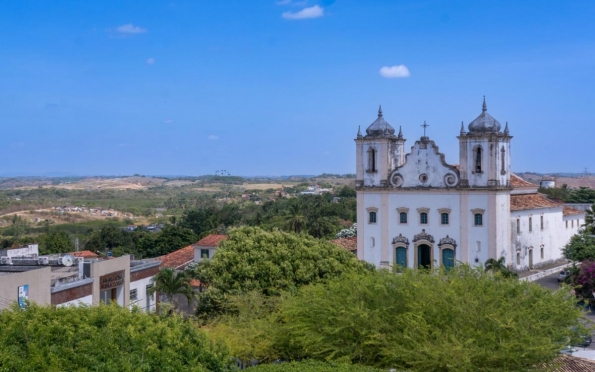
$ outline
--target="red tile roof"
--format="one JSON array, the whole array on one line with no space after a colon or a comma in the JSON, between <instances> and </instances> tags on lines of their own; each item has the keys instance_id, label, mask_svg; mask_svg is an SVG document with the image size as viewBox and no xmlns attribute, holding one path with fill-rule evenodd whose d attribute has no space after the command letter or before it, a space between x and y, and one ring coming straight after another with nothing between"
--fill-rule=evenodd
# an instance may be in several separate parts
<instances>
[{"instance_id":1,"label":"red tile roof","mask_svg":"<svg viewBox=\"0 0 595 372\"><path fill-rule=\"evenodd\" d=\"M348 238L341 238L330 240L330 242L338 246L346 249L353 252L357 250L357 237L350 237Z\"/></svg>"},{"instance_id":2,"label":"red tile roof","mask_svg":"<svg viewBox=\"0 0 595 372\"><path fill-rule=\"evenodd\" d=\"M547 365L542 367L549 367L551 372L582 372L595 371L595 361L588 359L581 358L573 356L563 355Z\"/></svg>"},{"instance_id":3,"label":"red tile roof","mask_svg":"<svg viewBox=\"0 0 595 372\"><path fill-rule=\"evenodd\" d=\"M525 180L513 173L511 173L510 178L510 184L513 188L528 187L537 187L537 185L535 185Z\"/></svg>"},{"instance_id":4,"label":"red tile roof","mask_svg":"<svg viewBox=\"0 0 595 372\"><path fill-rule=\"evenodd\" d=\"M203 247L217 247L219 243L227 238L227 235L211 234L205 237L197 242L195 245Z\"/></svg>"},{"instance_id":5,"label":"red tile roof","mask_svg":"<svg viewBox=\"0 0 595 372\"><path fill-rule=\"evenodd\" d=\"M69 253L73 256L76 257L91 258L95 258L99 257L97 254L91 251L87 250L83 250L83 251Z\"/></svg>"},{"instance_id":6,"label":"red tile roof","mask_svg":"<svg viewBox=\"0 0 595 372\"><path fill-rule=\"evenodd\" d=\"M536 193L530 194L510 195L510 207L511 211L527 210L543 208L562 207L563 205L548 198L544 194Z\"/></svg>"},{"instance_id":7,"label":"red tile roof","mask_svg":"<svg viewBox=\"0 0 595 372\"><path fill-rule=\"evenodd\" d=\"M188 246L165 255L158 258L161 262L160 268L182 269L194 261L194 245Z\"/></svg>"},{"instance_id":8,"label":"red tile roof","mask_svg":"<svg viewBox=\"0 0 595 372\"><path fill-rule=\"evenodd\" d=\"M571 207L564 206L563 211L563 215L566 216L571 215L575 215L584 214L584 212Z\"/></svg>"}]
</instances>

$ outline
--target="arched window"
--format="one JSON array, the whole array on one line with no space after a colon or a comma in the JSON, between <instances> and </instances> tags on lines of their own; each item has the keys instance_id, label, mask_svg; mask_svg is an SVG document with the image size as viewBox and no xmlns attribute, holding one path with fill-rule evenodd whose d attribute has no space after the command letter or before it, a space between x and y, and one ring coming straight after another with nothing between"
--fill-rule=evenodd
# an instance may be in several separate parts
<instances>
[{"instance_id":1,"label":"arched window","mask_svg":"<svg viewBox=\"0 0 595 372\"><path fill-rule=\"evenodd\" d=\"M400 220L399 220L401 224L407 224L407 213L405 212L400 212L399 217L400 215Z\"/></svg>"},{"instance_id":2,"label":"arched window","mask_svg":"<svg viewBox=\"0 0 595 372\"><path fill-rule=\"evenodd\" d=\"M369 212L369 223L376 223L377 217L377 216L376 212L372 211L373 212Z\"/></svg>"},{"instance_id":3,"label":"arched window","mask_svg":"<svg viewBox=\"0 0 595 372\"><path fill-rule=\"evenodd\" d=\"M520 219L517 218L516 223L516 230L517 234L520 234L521 229L520 228Z\"/></svg>"},{"instance_id":4,"label":"arched window","mask_svg":"<svg viewBox=\"0 0 595 372\"><path fill-rule=\"evenodd\" d=\"M532 232L532 217L529 217L529 232Z\"/></svg>"},{"instance_id":5,"label":"arched window","mask_svg":"<svg viewBox=\"0 0 595 372\"><path fill-rule=\"evenodd\" d=\"M422 212L421 214L420 212L420 224L427 224L428 222L428 214L426 212Z\"/></svg>"},{"instance_id":6,"label":"arched window","mask_svg":"<svg viewBox=\"0 0 595 372\"><path fill-rule=\"evenodd\" d=\"M543 245L540 250L540 255L541 259L544 259L544 250Z\"/></svg>"},{"instance_id":7,"label":"arched window","mask_svg":"<svg viewBox=\"0 0 595 372\"><path fill-rule=\"evenodd\" d=\"M449 214L445 212L443 213L441 213L441 224L444 225L448 225L449 223Z\"/></svg>"},{"instance_id":8,"label":"arched window","mask_svg":"<svg viewBox=\"0 0 595 372\"><path fill-rule=\"evenodd\" d=\"M503 146L501 149L501 173L502 175L506 174L505 161L505 149Z\"/></svg>"},{"instance_id":9,"label":"arched window","mask_svg":"<svg viewBox=\"0 0 595 372\"><path fill-rule=\"evenodd\" d=\"M482 173L482 148L478 146L475 152L475 172L478 173Z\"/></svg>"},{"instance_id":10,"label":"arched window","mask_svg":"<svg viewBox=\"0 0 595 372\"><path fill-rule=\"evenodd\" d=\"M522 264L521 263L521 261L520 252L517 252L516 259L517 266L518 265Z\"/></svg>"},{"instance_id":11,"label":"arched window","mask_svg":"<svg viewBox=\"0 0 595 372\"><path fill-rule=\"evenodd\" d=\"M368 150L368 172L376 172L376 151L374 148L370 147Z\"/></svg>"},{"instance_id":12,"label":"arched window","mask_svg":"<svg viewBox=\"0 0 595 372\"><path fill-rule=\"evenodd\" d=\"M544 217L542 216L540 216L540 229L543 230L544 228Z\"/></svg>"},{"instance_id":13,"label":"arched window","mask_svg":"<svg viewBox=\"0 0 595 372\"><path fill-rule=\"evenodd\" d=\"M474 216L474 225L477 226L483 226L483 215L480 213L475 213Z\"/></svg>"}]
</instances>

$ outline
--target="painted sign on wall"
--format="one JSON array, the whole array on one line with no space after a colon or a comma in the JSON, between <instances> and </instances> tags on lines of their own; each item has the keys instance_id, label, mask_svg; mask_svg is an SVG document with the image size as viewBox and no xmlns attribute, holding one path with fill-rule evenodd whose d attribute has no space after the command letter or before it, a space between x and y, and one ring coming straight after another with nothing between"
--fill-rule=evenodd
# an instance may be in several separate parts
<instances>
[{"instance_id":1,"label":"painted sign on wall","mask_svg":"<svg viewBox=\"0 0 595 372\"><path fill-rule=\"evenodd\" d=\"M26 307L27 306L27 302L29 298L28 294L29 292L29 287L28 285L18 286L18 302L19 306L21 309Z\"/></svg>"},{"instance_id":2,"label":"painted sign on wall","mask_svg":"<svg viewBox=\"0 0 595 372\"><path fill-rule=\"evenodd\" d=\"M112 273L100 277L99 284L100 282L100 290L105 290L120 286L124 283L125 270Z\"/></svg>"}]
</instances>

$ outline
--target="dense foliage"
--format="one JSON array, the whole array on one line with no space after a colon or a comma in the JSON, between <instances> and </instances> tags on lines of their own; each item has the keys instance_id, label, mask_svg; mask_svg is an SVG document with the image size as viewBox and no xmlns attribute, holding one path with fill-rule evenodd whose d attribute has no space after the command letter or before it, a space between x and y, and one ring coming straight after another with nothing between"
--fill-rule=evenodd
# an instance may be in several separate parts
<instances>
[{"instance_id":1,"label":"dense foliage","mask_svg":"<svg viewBox=\"0 0 595 372\"><path fill-rule=\"evenodd\" d=\"M285 363L260 365L250 369L250 371L257 372L382 372L383 370L366 366L345 364L329 362L325 362L310 360L306 360L304 361Z\"/></svg>"},{"instance_id":2,"label":"dense foliage","mask_svg":"<svg viewBox=\"0 0 595 372\"><path fill-rule=\"evenodd\" d=\"M245 227L230 231L228 239L220 243L217 253L211 260L200 262L196 269L196 277L210 288L199 297L198 314L211 315L226 304L226 294L238 294L253 291L257 291L267 295L277 295L284 291L293 291L302 286L341 276L350 271L362 272L369 269L368 265L360 261L351 253L326 241L313 238L307 235L299 235L278 231L269 232L256 227Z\"/></svg>"},{"instance_id":3,"label":"dense foliage","mask_svg":"<svg viewBox=\"0 0 595 372\"><path fill-rule=\"evenodd\" d=\"M180 317L174 316L163 318L124 308L115 305L84 308L54 308L31 305L24 312L16 307L0 312L0 370L7 371L226 371L229 360L227 352L209 341L197 325Z\"/></svg>"},{"instance_id":4,"label":"dense foliage","mask_svg":"<svg viewBox=\"0 0 595 372\"><path fill-rule=\"evenodd\" d=\"M546 194L549 198L561 200L568 203L595 203L595 190L590 188L584 187L580 187L577 189L570 189L565 183L562 187L550 188L539 188L539 192Z\"/></svg>"},{"instance_id":5,"label":"dense foliage","mask_svg":"<svg viewBox=\"0 0 595 372\"><path fill-rule=\"evenodd\" d=\"M277 358L288 359L312 359L349 362L379 367L413 371L454 371L458 372L507 371L525 371L536 365L553 360L573 335L572 327L579 327L580 309L575 308L575 300L564 291L552 292L535 284L506 278L462 265L447 272L431 273L415 270L405 270L400 276L383 270L359 274L349 274L339 279L301 287L296 295L285 295L273 311L251 315L252 306L244 306L240 315L213 323L209 332L214 338L227 340L233 354L265 360ZM252 350L242 343L251 332L255 339L248 337Z\"/></svg>"},{"instance_id":6,"label":"dense foliage","mask_svg":"<svg viewBox=\"0 0 595 372\"><path fill-rule=\"evenodd\" d=\"M572 237L570 241L563 249L563 253L565 258L569 260L580 262L587 260L595 260L595 238L591 236L589 232L585 231L582 231Z\"/></svg>"}]
</instances>

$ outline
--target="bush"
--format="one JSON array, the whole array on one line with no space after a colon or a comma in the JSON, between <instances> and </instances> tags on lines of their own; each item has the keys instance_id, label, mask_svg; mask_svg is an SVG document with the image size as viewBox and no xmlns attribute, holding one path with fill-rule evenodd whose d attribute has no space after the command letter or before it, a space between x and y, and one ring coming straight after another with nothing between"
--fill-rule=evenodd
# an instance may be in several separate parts
<instances>
[{"instance_id":1,"label":"bush","mask_svg":"<svg viewBox=\"0 0 595 372\"><path fill-rule=\"evenodd\" d=\"M342 364L309 360L304 361L275 364L259 365L249 369L249 371L260 372L339 372L381 372L385 371L371 367L358 365Z\"/></svg>"}]
</instances>

